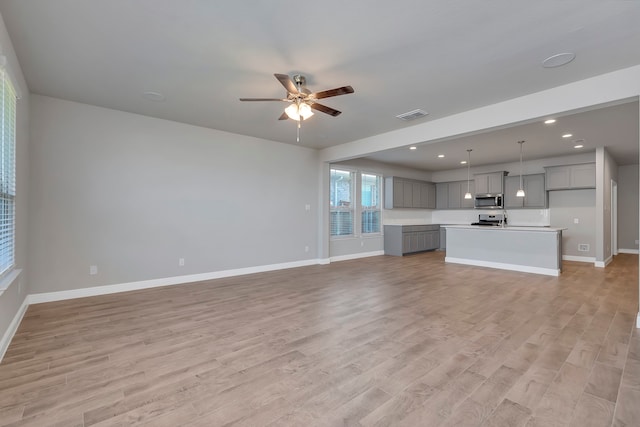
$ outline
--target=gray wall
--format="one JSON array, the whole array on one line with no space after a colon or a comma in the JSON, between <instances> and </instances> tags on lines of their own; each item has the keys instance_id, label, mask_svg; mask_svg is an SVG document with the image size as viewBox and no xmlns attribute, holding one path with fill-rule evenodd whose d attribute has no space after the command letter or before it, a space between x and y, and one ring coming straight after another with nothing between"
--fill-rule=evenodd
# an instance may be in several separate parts
<instances>
[{"instance_id":1,"label":"gray wall","mask_svg":"<svg viewBox=\"0 0 640 427\"><path fill-rule=\"evenodd\" d=\"M29 151L29 93L5 26L0 16L0 54L5 55L10 73L21 94L21 98L17 103L16 144L16 211L15 258L16 268L23 270L21 274L0 297L0 340L1 340L29 292L27 248L28 232L27 218L29 179L29 165L28 161Z\"/></svg>"},{"instance_id":2,"label":"gray wall","mask_svg":"<svg viewBox=\"0 0 640 427\"><path fill-rule=\"evenodd\" d=\"M314 150L40 96L33 95L31 113L31 170L30 219L31 293L39 293L65 290L315 259L318 246L318 152ZM89 265L98 265L98 275L89 275ZM178 258L185 258L185 267L178 267Z\"/></svg>"},{"instance_id":3,"label":"gray wall","mask_svg":"<svg viewBox=\"0 0 640 427\"><path fill-rule=\"evenodd\" d=\"M612 257L611 240L612 236L611 231L611 215L612 181L617 181L617 165L607 150L603 147L596 148L596 242L598 242L596 249L596 262L606 262Z\"/></svg>"},{"instance_id":4,"label":"gray wall","mask_svg":"<svg viewBox=\"0 0 640 427\"><path fill-rule=\"evenodd\" d=\"M595 233L596 219L596 190L592 189L586 189L582 190L571 190L549 191L549 204L551 224L555 227L566 228L563 232L563 255L595 258L596 254L596 237ZM589 252L584 252L578 251L578 244L589 244ZM579 224L574 223L575 218L579 219Z\"/></svg>"},{"instance_id":5,"label":"gray wall","mask_svg":"<svg viewBox=\"0 0 640 427\"><path fill-rule=\"evenodd\" d=\"M639 237L639 226L638 222L639 214L639 165L634 165L618 166L618 248L637 250L638 248L636 241Z\"/></svg>"}]
</instances>

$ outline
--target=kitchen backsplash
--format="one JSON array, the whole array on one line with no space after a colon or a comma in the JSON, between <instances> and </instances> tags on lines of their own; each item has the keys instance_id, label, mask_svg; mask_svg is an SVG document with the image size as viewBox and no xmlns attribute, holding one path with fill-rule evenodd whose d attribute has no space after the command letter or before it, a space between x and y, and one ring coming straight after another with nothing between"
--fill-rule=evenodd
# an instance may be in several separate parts
<instances>
[{"instance_id":1,"label":"kitchen backsplash","mask_svg":"<svg viewBox=\"0 0 640 427\"><path fill-rule=\"evenodd\" d=\"M438 224L469 224L473 222L477 222L479 214L503 213L505 211L499 210L434 210L431 214L431 223ZM514 226L550 226L550 220L549 209L516 209L510 210L506 209L507 223Z\"/></svg>"},{"instance_id":2,"label":"kitchen backsplash","mask_svg":"<svg viewBox=\"0 0 640 427\"><path fill-rule=\"evenodd\" d=\"M478 221L478 214L502 213L504 211L498 210L428 210L404 209L392 209L390 210L383 210L383 224L388 225L406 225L429 224L470 224ZM516 226L550 226L550 216L549 209L514 209L512 210L506 210L508 224Z\"/></svg>"},{"instance_id":3,"label":"kitchen backsplash","mask_svg":"<svg viewBox=\"0 0 640 427\"><path fill-rule=\"evenodd\" d=\"M436 211L417 209L385 209L383 212L383 225L411 225L428 224L433 223L432 218L432 213Z\"/></svg>"}]
</instances>

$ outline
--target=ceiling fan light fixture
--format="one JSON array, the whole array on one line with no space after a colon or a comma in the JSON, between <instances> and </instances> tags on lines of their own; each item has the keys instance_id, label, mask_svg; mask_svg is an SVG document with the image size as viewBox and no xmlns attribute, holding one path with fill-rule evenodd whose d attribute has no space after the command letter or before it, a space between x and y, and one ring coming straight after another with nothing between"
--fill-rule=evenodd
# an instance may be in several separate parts
<instances>
[{"instance_id":1,"label":"ceiling fan light fixture","mask_svg":"<svg viewBox=\"0 0 640 427\"><path fill-rule=\"evenodd\" d=\"M310 105L306 103L302 103L299 107L299 115L302 116L303 120L307 120L309 118L314 114L312 110Z\"/></svg>"},{"instance_id":2,"label":"ceiling fan light fixture","mask_svg":"<svg viewBox=\"0 0 640 427\"><path fill-rule=\"evenodd\" d=\"M294 120L300 121L301 116L303 120L307 120L309 118L314 114L309 104L303 103L299 104L293 103L284 110L288 117Z\"/></svg>"}]
</instances>

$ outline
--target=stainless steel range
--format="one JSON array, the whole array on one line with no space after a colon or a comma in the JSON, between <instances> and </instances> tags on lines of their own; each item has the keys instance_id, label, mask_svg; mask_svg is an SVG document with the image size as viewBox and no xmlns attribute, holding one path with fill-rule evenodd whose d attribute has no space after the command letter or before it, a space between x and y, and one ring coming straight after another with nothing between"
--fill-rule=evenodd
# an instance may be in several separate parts
<instances>
[{"instance_id":1,"label":"stainless steel range","mask_svg":"<svg viewBox=\"0 0 640 427\"><path fill-rule=\"evenodd\" d=\"M471 224L471 225L488 226L499 226L506 225L507 219L505 214L480 214L478 221Z\"/></svg>"}]
</instances>

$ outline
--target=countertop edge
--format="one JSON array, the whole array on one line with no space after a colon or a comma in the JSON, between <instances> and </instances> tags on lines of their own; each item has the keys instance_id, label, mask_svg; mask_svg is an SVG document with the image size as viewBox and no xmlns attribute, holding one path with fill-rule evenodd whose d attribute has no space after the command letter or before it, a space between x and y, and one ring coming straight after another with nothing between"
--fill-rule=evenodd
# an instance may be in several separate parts
<instances>
[{"instance_id":1,"label":"countertop edge","mask_svg":"<svg viewBox=\"0 0 640 427\"><path fill-rule=\"evenodd\" d=\"M504 227L492 226L485 226L463 225L441 225L446 228L467 229L479 230L496 231L519 231L542 232L558 232L563 230L567 230L567 228L551 227L519 226L508 226Z\"/></svg>"}]
</instances>

